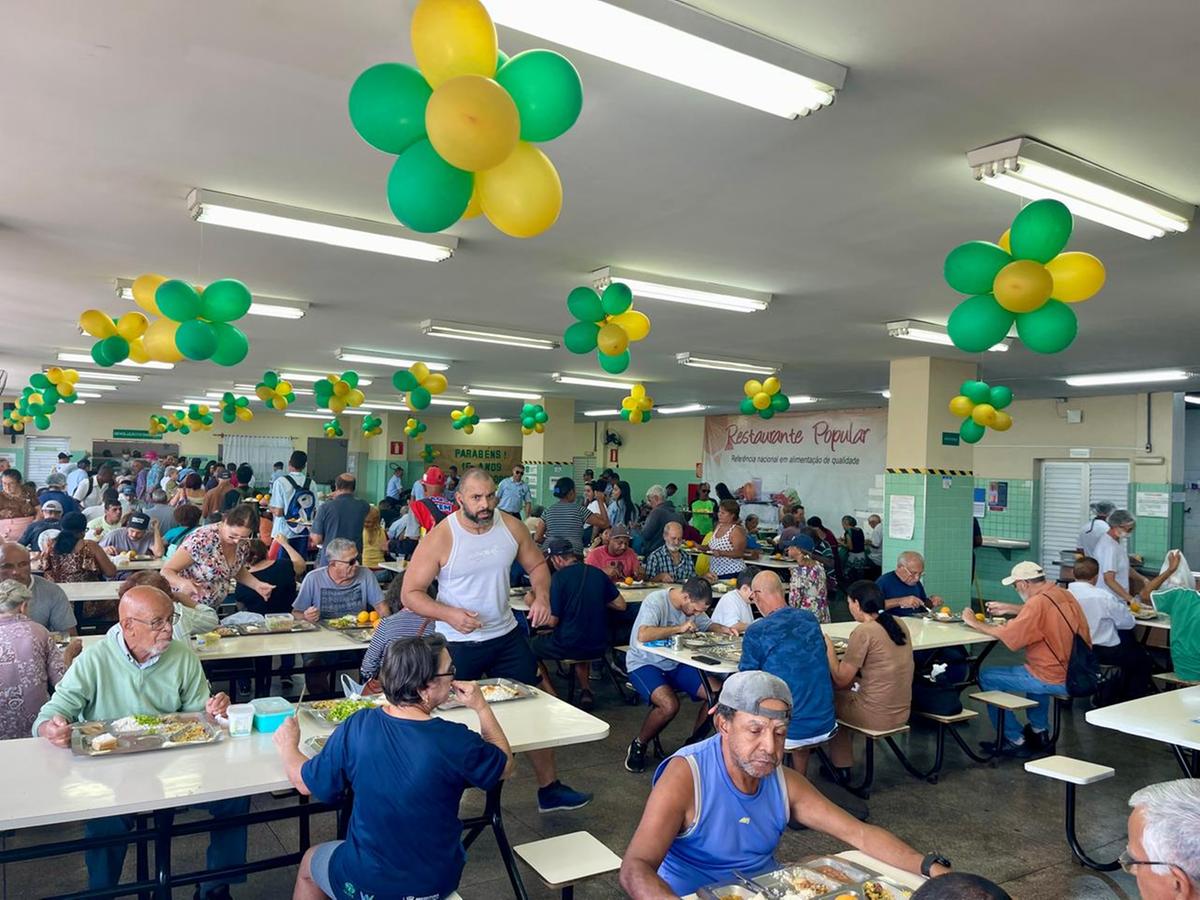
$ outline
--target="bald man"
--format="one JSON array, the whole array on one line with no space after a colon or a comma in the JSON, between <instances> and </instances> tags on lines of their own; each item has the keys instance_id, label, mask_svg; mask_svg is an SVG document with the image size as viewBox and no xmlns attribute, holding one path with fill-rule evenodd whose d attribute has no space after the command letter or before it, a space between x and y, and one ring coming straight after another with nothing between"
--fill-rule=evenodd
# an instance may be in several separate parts
<instances>
[{"instance_id":1,"label":"bald man","mask_svg":"<svg viewBox=\"0 0 1200 900\"><path fill-rule=\"evenodd\" d=\"M77 633L77 621L70 602L62 588L56 584L32 573L30 551L17 542L0 543L0 581L12 579L32 589L32 597L28 604L27 616L50 631L66 633L73 636Z\"/></svg>"},{"instance_id":2,"label":"bald man","mask_svg":"<svg viewBox=\"0 0 1200 900\"><path fill-rule=\"evenodd\" d=\"M205 712L211 716L223 715L231 701L223 692L212 696L198 658L185 642L173 640L172 630L177 614L170 596L153 586L139 586L126 591L119 603L119 619L102 641L89 647L76 659L35 721L32 732L60 748L70 748L73 722L117 719L136 714L165 714L177 712ZM90 890L111 887L119 882L127 846L119 844L85 852ZM206 863L209 870L245 863L247 834L245 826L213 830ZM116 835L132 830L133 818L119 816L90 820L84 825L87 837ZM249 811L249 797L204 804L216 819L241 814ZM199 894L203 899L228 897L228 883L246 880L243 876L202 883Z\"/></svg>"}]
</instances>

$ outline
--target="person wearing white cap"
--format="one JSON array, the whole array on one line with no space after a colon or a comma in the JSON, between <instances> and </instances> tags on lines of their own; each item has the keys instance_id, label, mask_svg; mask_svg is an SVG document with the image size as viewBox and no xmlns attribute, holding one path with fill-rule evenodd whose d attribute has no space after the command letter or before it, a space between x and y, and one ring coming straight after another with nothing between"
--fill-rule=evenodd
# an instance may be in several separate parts
<instances>
[{"instance_id":1,"label":"person wearing white cap","mask_svg":"<svg viewBox=\"0 0 1200 900\"><path fill-rule=\"evenodd\" d=\"M57 500L45 500L40 507L40 518L28 524L18 542L29 549L37 551L38 547L38 539L41 534L49 530L56 530L60 528L61 520L63 513L63 505Z\"/></svg>"},{"instance_id":2,"label":"person wearing white cap","mask_svg":"<svg viewBox=\"0 0 1200 900\"><path fill-rule=\"evenodd\" d=\"M987 611L993 615L1016 615L1008 624L997 626L979 622L971 608L964 608L962 618L969 627L998 639L1011 651L1025 649L1026 665L987 667L980 672L979 682L984 691L995 690L1024 695L1038 703L1028 711L1029 724L1022 732L1014 712L1004 717L1004 732L999 749L1000 754L1026 758L1041 747L1048 732L1048 714L1051 696L1066 697L1067 663L1071 656L1075 635L1080 635L1091 647L1091 634L1084 611L1070 592L1048 581L1041 566L1031 561L1018 562L1001 584L1015 588L1023 604L987 602ZM995 743L985 742L981 745L987 753L997 751ZM995 728L999 715L993 706L988 709Z\"/></svg>"},{"instance_id":3,"label":"person wearing white cap","mask_svg":"<svg viewBox=\"0 0 1200 900\"><path fill-rule=\"evenodd\" d=\"M795 820L900 869L933 877L947 873L950 862L937 853L922 854L884 829L860 822L822 796L799 772L782 766L785 739L792 712L792 695L784 680L759 670L734 673L725 681L715 708L716 734L703 741L685 746L662 763L635 835L627 848L620 871L620 886L634 899L686 895L709 883L736 881L734 870L751 877L779 867L775 850L789 822Z\"/></svg>"}]
</instances>

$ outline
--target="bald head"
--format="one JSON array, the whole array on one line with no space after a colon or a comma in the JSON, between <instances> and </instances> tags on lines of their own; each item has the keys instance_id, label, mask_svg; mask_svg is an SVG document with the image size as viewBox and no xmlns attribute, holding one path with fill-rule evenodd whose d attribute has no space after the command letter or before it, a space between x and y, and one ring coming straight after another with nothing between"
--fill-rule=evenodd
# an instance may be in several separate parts
<instances>
[{"instance_id":1,"label":"bald head","mask_svg":"<svg viewBox=\"0 0 1200 900\"><path fill-rule=\"evenodd\" d=\"M764 570L754 576L751 586L753 599L756 605L764 616L784 607L786 603L783 585L778 575L774 571Z\"/></svg>"},{"instance_id":2,"label":"bald head","mask_svg":"<svg viewBox=\"0 0 1200 900\"><path fill-rule=\"evenodd\" d=\"M0 543L0 580L15 580L29 587L32 583L32 575L30 565L30 553L26 548L15 542Z\"/></svg>"},{"instance_id":3,"label":"bald head","mask_svg":"<svg viewBox=\"0 0 1200 900\"><path fill-rule=\"evenodd\" d=\"M139 585L124 592L120 599L119 616L123 623L127 617L138 617L150 620L157 618L169 618L173 612L173 602L167 594L157 587L149 585Z\"/></svg>"},{"instance_id":4,"label":"bald head","mask_svg":"<svg viewBox=\"0 0 1200 900\"><path fill-rule=\"evenodd\" d=\"M478 480L486 486L494 483L494 481L489 473L480 468L470 468L460 477L457 488L460 493L471 483Z\"/></svg>"}]
</instances>

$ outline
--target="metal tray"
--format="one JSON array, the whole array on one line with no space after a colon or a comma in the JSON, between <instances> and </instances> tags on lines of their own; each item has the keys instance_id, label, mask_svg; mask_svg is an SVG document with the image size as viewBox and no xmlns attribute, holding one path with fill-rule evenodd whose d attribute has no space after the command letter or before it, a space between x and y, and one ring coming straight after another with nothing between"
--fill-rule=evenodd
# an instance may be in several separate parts
<instances>
[{"instance_id":1,"label":"metal tray","mask_svg":"<svg viewBox=\"0 0 1200 900\"><path fill-rule=\"evenodd\" d=\"M696 894L703 900L748 900L756 896L764 898L780 889L792 896L808 897L812 900L865 900L869 897L881 900L906 900L913 894L912 890L864 866L853 864L839 858L827 856L781 867L773 872L757 875L751 880L766 889L758 894L740 883L719 883L700 888ZM805 878L821 893L798 894L792 882L791 878ZM878 891L868 895L867 884ZM831 869L840 874L836 877Z\"/></svg>"},{"instance_id":2,"label":"metal tray","mask_svg":"<svg viewBox=\"0 0 1200 900\"><path fill-rule=\"evenodd\" d=\"M330 624L332 620L323 620L320 620L320 626L329 630L340 633L345 633L364 630L374 630L378 622L372 622L365 624L357 624L340 627Z\"/></svg>"},{"instance_id":3,"label":"metal tray","mask_svg":"<svg viewBox=\"0 0 1200 900\"><path fill-rule=\"evenodd\" d=\"M338 722L330 718L329 709L334 704L348 699L365 701L367 705L361 708L370 708L370 706L381 706L387 702L383 694L368 697L338 698L334 700L312 701L306 701L299 704L299 708L303 709L324 723L332 727L336 727L348 719L353 713Z\"/></svg>"},{"instance_id":4,"label":"metal tray","mask_svg":"<svg viewBox=\"0 0 1200 900\"><path fill-rule=\"evenodd\" d=\"M742 656L742 647L733 645L725 647L717 647L711 650L713 656L725 662L739 663Z\"/></svg>"},{"instance_id":5,"label":"metal tray","mask_svg":"<svg viewBox=\"0 0 1200 900\"><path fill-rule=\"evenodd\" d=\"M691 650L711 650L721 647L732 647L738 644L737 639L727 635L709 634L705 632L691 634L679 635L679 648Z\"/></svg>"},{"instance_id":6,"label":"metal tray","mask_svg":"<svg viewBox=\"0 0 1200 900\"><path fill-rule=\"evenodd\" d=\"M375 635L375 628L365 629L355 628L357 629L342 629L338 631L350 640L364 644L369 644L373 639Z\"/></svg>"},{"instance_id":7,"label":"metal tray","mask_svg":"<svg viewBox=\"0 0 1200 900\"><path fill-rule=\"evenodd\" d=\"M479 679L476 683L480 688L492 685L508 688L516 692L516 696L505 696L487 701L489 704L531 698L537 695L535 690L530 686L504 678ZM452 694L450 698L438 708L444 710L463 707L464 705Z\"/></svg>"},{"instance_id":8,"label":"metal tray","mask_svg":"<svg viewBox=\"0 0 1200 900\"><path fill-rule=\"evenodd\" d=\"M71 746L72 752L81 756L101 756L172 749L213 743L222 739L224 732L203 713L175 713L161 717L169 723L198 724L203 728L206 736L202 739L180 743L171 742L169 733L120 733L111 731L111 725L118 720L107 720L79 723L72 726ZM119 741L115 747L108 749L93 749L92 742L95 737L106 733L115 735Z\"/></svg>"},{"instance_id":9,"label":"metal tray","mask_svg":"<svg viewBox=\"0 0 1200 900\"><path fill-rule=\"evenodd\" d=\"M307 750L310 757L315 756L322 751L328 739L328 735L318 735L307 738L303 743L304 748Z\"/></svg>"},{"instance_id":10,"label":"metal tray","mask_svg":"<svg viewBox=\"0 0 1200 900\"><path fill-rule=\"evenodd\" d=\"M315 631L317 626L313 623L297 619L292 624L290 630L271 630L265 625L260 626L243 624L229 625L219 625L211 630L217 632L223 638L230 638L246 636L288 635L298 633Z\"/></svg>"}]
</instances>

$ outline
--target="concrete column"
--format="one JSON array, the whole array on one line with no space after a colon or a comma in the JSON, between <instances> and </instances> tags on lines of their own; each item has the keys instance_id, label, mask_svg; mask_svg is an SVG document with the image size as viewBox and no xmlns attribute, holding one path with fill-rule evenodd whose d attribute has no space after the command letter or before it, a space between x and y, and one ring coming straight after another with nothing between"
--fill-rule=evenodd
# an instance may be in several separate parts
<instances>
[{"instance_id":1,"label":"concrete column","mask_svg":"<svg viewBox=\"0 0 1200 900\"><path fill-rule=\"evenodd\" d=\"M541 402L549 418L545 432L523 435L522 454L526 469L526 477L533 489L533 505L549 505L556 501L551 492L553 482L560 477L573 475L575 403L574 398L543 397Z\"/></svg>"}]
</instances>

